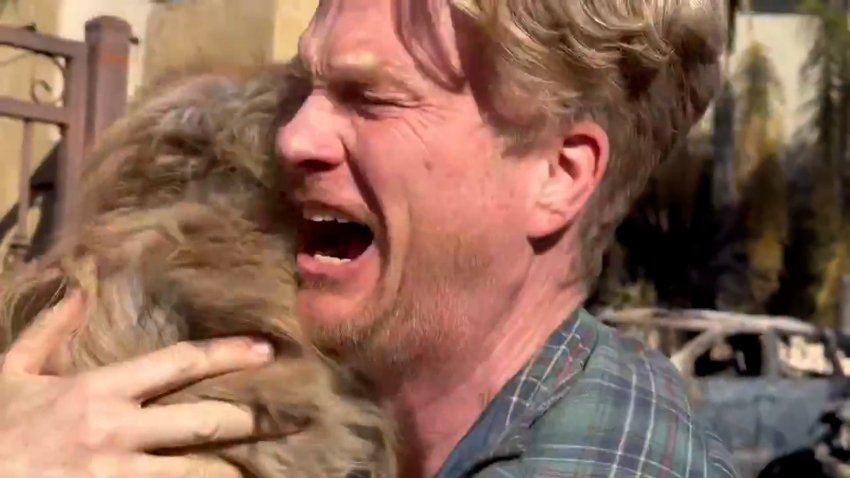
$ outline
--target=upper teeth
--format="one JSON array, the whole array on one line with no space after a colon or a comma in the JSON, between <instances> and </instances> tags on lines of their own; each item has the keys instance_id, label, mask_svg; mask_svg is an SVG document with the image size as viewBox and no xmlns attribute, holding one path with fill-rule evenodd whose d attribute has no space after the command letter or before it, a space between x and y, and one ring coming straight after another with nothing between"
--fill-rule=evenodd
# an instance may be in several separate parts
<instances>
[{"instance_id":1,"label":"upper teeth","mask_svg":"<svg viewBox=\"0 0 850 478\"><path fill-rule=\"evenodd\" d=\"M330 222L332 221L342 223L347 223L354 222L350 218L345 216L341 213L329 208L311 207L307 206L303 212L303 216L306 220L316 222Z\"/></svg>"},{"instance_id":2,"label":"upper teeth","mask_svg":"<svg viewBox=\"0 0 850 478\"><path fill-rule=\"evenodd\" d=\"M326 215L310 215L305 217L307 220L315 222L328 222L332 221L342 223L347 223L352 222L347 219L338 216Z\"/></svg>"}]
</instances>

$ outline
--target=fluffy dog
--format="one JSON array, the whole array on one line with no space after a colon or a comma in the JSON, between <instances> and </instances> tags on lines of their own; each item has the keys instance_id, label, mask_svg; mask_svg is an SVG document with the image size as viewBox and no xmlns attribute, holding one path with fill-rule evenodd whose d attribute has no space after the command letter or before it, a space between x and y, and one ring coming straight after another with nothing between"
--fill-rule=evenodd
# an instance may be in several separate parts
<instances>
[{"instance_id":1,"label":"fluffy dog","mask_svg":"<svg viewBox=\"0 0 850 478\"><path fill-rule=\"evenodd\" d=\"M182 341L237 335L263 336L275 345L276 361L263 368L210 378L144 404L150 406L214 399L250 406L263 420L271 420L278 428L301 431L286 438L217 445L187 452L215 455L239 467L248 478L344 477L361 470L376 478L395 475L392 426L370 397L367 388L349 371L315 351L292 312L295 283L291 241L292 219L282 199L273 139L276 126L291 116L308 91L288 66L247 73L221 72L173 76L143 91L127 116L109 129L89 159L83 177L79 224L63 232L53 249L6 280L0 291L0 325L3 351L44 310L54 305L69 287L81 288L87 298L87 321L50 365L54 373L67 374L124 360Z\"/></svg>"}]
</instances>

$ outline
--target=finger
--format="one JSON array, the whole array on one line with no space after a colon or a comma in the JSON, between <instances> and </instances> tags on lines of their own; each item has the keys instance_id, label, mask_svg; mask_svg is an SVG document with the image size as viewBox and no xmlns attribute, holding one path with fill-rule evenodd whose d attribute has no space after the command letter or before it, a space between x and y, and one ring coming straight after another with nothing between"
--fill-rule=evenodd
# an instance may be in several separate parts
<instances>
[{"instance_id":1,"label":"finger","mask_svg":"<svg viewBox=\"0 0 850 478\"><path fill-rule=\"evenodd\" d=\"M22 333L20 337L12 346L6 354L3 361L2 369L3 373L20 373L37 374L42 372L50 356L81 324L85 317L84 310L85 305L82 292L76 289L68 294L60 303L47 311Z\"/></svg>"},{"instance_id":2,"label":"finger","mask_svg":"<svg viewBox=\"0 0 850 478\"><path fill-rule=\"evenodd\" d=\"M182 342L132 360L96 369L83 375L81 379L89 383L87 389L142 401L152 398L204 378L266 364L273 358L272 347L266 342L240 337L234 337L201 342Z\"/></svg>"},{"instance_id":3,"label":"finger","mask_svg":"<svg viewBox=\"0 0 850 478\"><path fill-rule=\"evenodd\" d=\"M173 449L224 441L241 440L253 437L256 433L258 428L253 414L249 409L225 402L209 400L199 402L147 407L121 417L119 423L112 423L111 428L121 435L117 440L129 451L147 451L163 449Z\"/></svg>"},{"instance_id":4,"label":"finger","mask_svg":"<svg viewBox=\"0 0 850 478\"><path fill-rule=\"evenodd\" d=\"M89 472L91 476L99 478L126 476L131 476L135 478L183 478L187 477L208 478L242 478L241 472L235 467L220 459L209 456L157 456L141 454L135 455L116 455L98 456L92 459Z\"/></svg>"}]
</instances>

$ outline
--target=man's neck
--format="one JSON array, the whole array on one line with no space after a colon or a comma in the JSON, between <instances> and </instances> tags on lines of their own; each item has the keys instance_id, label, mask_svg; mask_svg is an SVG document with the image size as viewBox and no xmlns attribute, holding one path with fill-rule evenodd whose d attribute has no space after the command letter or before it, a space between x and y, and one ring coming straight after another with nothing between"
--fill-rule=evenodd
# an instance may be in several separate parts
<instances>
[{"instance_id":1,"label":"man's neck","mask_svg":"<svg viewBox=\"0 0 850 478\"><path fill-rule=\"evenodd\" d=\"M517 299L502 316L486 322L493 327L477 327L449 352L427 364L419 364L419 373L406 375L406 380L394 388L391 396L386 397L387 405L402 422L404 448L417 456L401 457L405 463L402 475L408 477L431 477L436 475L447 458L492 400L513 377L531 360L561 323L568 318L568 314L579 308L584 299L583 293L575 290L553 294L544 287L524 287Z\"/></svg>"}]
</instances>

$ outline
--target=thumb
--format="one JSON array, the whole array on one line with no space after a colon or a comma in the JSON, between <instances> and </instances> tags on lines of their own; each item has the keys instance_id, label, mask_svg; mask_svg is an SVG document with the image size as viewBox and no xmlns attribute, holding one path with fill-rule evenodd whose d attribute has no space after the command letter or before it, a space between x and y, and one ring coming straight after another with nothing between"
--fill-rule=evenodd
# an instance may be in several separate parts
<instances>
[{"instance_id":1,"label":"thumb","mask_svg":"<svg viewBox=\"0 0 850 478\"><path fill-rule=\"evenodd\" d=\"M82 323L85 317L84 311L85 303L82 292L76 288L68 294L60 303L45 312L32 324L25 330L5 355L2 366L2 373L37 374L42 372L50 356Z\"/></svg>"}]
</instances>

